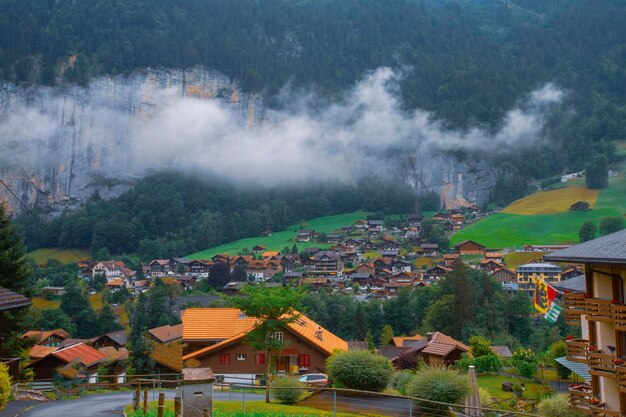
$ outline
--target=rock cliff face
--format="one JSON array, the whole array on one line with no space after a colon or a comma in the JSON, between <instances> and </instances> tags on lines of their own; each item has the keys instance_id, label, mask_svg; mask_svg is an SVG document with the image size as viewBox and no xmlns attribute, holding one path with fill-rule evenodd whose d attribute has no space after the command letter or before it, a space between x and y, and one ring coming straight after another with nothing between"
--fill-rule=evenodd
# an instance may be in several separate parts
<instances>
[{"instance_id":1,"label":"rock cliff face","mask_svg":"<svg viewBox=\"0 0 626 417\"><path fill-rule=\"evenodd\" d=\"M54 212L77 206L97 190L103 198L113 197L128 189L134 180L146 174L146 167L136 167L132 144L137 122L148 117L169 101L181 97L191 97L222 100L241 114L251 126L263 118L258 95L243 93L235 83L219 73L197 69L187 70L139 70L128 77L111 77L95 80L86 87L73 86L53 88L37 86L18 86L11 84L0 84L0 143L4 151L0 154L0 176L18 195L25 204ZM18 209L19 203L3 188L0 192L0 197L11 210ZM160 167L149 167L156 170Z\"/></svg>"},{"instance_id":2,"label":"rock cliff face","mask_svg":"<svg viewBox=\"0 0 626 417\"><path fill-rule=\"evenodd\" d=\"M165 167L138 165L133 143L139 123L151 118L159 110L181 97L220 100L241 115L242 122L251 126L261 123L265 116L260 98L257 94L243 92L235 82L218 73L201 69L184 70L148 70L136 71L128 77L109 77L95 80L85 87L71 86L58 87L18 86L11 84L0 84L0 176L28 207L36 207L53 214L67 208L75 208L97 190L104 199L118 195L130 187L134 181L152 170L156 171ZM400 167L397 174L415 188L416 192L433 191L440 193L443 203L449 207L484 202L495 181L494 169L484 161L459 161L449 155L402 156L400 161L390 161L390 166ZM0 200L5 202L10 210L19 210L19 204L5 189L0 188Z\"/></svg>"}]
</instances>

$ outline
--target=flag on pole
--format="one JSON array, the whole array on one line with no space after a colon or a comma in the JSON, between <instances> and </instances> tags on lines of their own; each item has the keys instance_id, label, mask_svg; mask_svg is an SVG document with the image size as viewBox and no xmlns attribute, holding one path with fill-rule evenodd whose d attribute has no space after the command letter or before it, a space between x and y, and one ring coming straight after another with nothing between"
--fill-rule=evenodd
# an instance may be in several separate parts
<instances>
[{"instance_id":1,"label":"flag on pole","mask_svg":"<svg viewBox=\"0 0 626 417\"><path fill-rule=\"evenodd\" d=\"M563 309L558 303L553 302L549 310L548 311L544 316L547 321L551 324L555 324L559 316Z\"/></svg>"},{"instance_id":2,"label":"flag on pole","mask_svg":"<svg viewBox=\"0 0 626 417\"><path fill-rule=\"evenodd\" d=\"M553 301L557 294L557 291L540 278L536 278L535 283L535 294L533 300L534 307L541 313L547 313Z\"/></svg>"}]
</instances>

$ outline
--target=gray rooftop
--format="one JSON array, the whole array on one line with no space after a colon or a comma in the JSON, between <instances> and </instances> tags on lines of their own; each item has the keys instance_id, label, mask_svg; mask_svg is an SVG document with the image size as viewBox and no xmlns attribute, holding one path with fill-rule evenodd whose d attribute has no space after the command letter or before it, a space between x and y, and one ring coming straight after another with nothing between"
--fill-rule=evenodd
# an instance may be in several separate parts
<instances>
[{"instance_id":1,"label":"gray rooftop","mask_svg":"<svg viewBox=\"0 0 626 417\"><path fill-rule=\"evenodd\" d=\"M587 263L626 264L626 228L624 230L583 243L544 256L544 260L560 262Z\"/></svg>"},{"instance_id":2,"label":"gray rooftop","mask_svg":"<svg viewBox=\"0 0 626 417\"><path fill-rule=\"evenodd\" d=\"M586 292L586 283L585 276L586 275L582 274L562 281L558 283L551 284L555 289L562 291L583 293Z\"/></svg>"}]
</instances>

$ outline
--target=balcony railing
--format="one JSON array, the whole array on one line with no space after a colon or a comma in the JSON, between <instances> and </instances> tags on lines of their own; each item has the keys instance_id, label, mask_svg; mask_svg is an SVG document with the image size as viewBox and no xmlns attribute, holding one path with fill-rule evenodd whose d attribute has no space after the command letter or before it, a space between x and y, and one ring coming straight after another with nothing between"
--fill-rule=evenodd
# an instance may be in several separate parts
<instances>
[{"instance_id":1,"label":"balcony railing","mask_svg":"<svg viewBox=\"0 0 626 417\"><path fill-rule=\"evenodd\" d=\"M590 407L590 402L593 397L592 389L590 385L585 384L582 384L569 387L570 403L571 407L581 411L588 412Z\"/></svg>"},{"instance_id":2,"label":"balcony railing","mask_svg":"<svg viewBox=\"0 0 626 417\"><path fill-rule=\"evenodd\" d=\"M602 321L611 322L613 317L612 314L612 305L611 300L607 300L595 298L585 298L587 320Z\"/></svg>"},{"instance_id":3,"label":"balcony railing","mask_svg":"<svg viewBox=\"0 0 626 417\"><path fill-rule=\"evenodd\" d=\"M612 310L612 314L615 330L620 331L626 331L626 305L616 303L611 306Z\"/></svg>"},{"instance_id":4,"label":"balcony railing","mask_svg":"<svg viewBox=\"0 0 626 417\"><path fill-rule=\"evenodd\" d=\"M589 341L585 339L571 339L565 341L567 348L567 352L566 356L568 360L572 361L577 362L587 363L587 351L589 347Z\"/></svg>"},{"instance_id":5,"label":"balcony railing","mask_svg":"<svg viewBox=\"0 0 626 417\"><path fill-rule=\"evenodd\" d=\"M608 410L606 409L604 404L603 404L599 406L590 406L589 408L591 416L596 417L620 417L621 415L620 411Z\"/></svg>"},{"instance_id":6,"label":"balcony railing","mask_svg":"<svg viewBox=\"0 0 626 417\"><path fill-rule=\"evenodd\" d=\"M567 293L563 295L565 306L565 320L567 325L574 327L581 327L580 318L581 314L586 314L586 305L585 301L584 294L578 293Z\"/></svg>"},{"instance_id":7,"label":"balcony railing","mask_svg":"<svg viewBox=\"0 0 626 417\"><path fill-rule=\"evenodd\" d=\"M587 359L590 369L589 374L594 375L617 378L617 367L616 362L618 359L615 355L605 354L598 350L589 350L587 353Z\"/></svg>"},{"instance_id":8,"label":"balcony railing","mask_svg":"<svg viewBox=\"0 0 626 417\"><path fill-rule=\"evenodd\" d=\"M618 390L622 393L626 393L626 364L622 364L617 366L617 376Z\"/></svg>"}]
</instances>

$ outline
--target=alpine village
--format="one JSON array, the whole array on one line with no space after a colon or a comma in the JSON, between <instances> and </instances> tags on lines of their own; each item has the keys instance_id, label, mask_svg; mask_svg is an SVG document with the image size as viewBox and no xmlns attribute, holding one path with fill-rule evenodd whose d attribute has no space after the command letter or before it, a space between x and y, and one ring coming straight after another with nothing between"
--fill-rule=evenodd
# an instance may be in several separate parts
<instances>
[{"instance_id":1,"label":"alpine village","mask_svg":"<svg viewBox=\"0 0 626 417\"><path fill-rule=\"evenodd\" d=\"M280 416L375 417L626 417L626 29L626 2L617 0L227 0L140 1L136 0L0 0L0 295L0 417L71 417L94 416L161 417L276 417Z\"/></svg>"}]
</instances>

